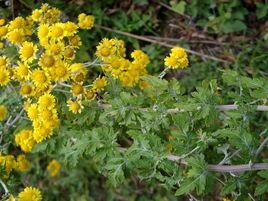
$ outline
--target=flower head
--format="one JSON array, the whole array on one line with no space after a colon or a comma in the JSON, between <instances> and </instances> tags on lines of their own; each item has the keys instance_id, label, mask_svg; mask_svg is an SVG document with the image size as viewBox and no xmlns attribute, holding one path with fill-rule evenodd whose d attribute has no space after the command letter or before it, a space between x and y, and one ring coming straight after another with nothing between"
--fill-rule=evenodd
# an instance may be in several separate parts
<instances>
[{"instance_id":1,"label":"flower head","mask_svg":"<svg viewBox=\"0 0 268 201\"><path fill-rule=\"evenodd\" d=\"M81 112L83 108L81 101L77 101L69 100L67 102L67 106L69 107L69 111L72 111L74 114L81 113Z\"/></svg>"},{"instance_id":2,"label":"flower head","mask_svg":"<svg viewBox=\"0 0 268 201\"><path fill-rule=\"evenodd\" d=\"M105 77L101 77L103 78L98 77L93 83L93 87L92 87L94 91L98 91L96 92L104 90L104 88L107 84L107 78Z\"/></svg>"},{"instance_id":3,"label":"flower head","mask_svg":"<svg viewBox=\"0 0 268 201\"><path fill-rule=\"evenodd\" d=\"M34 85L29 83L30 84L26 83L22 85L20 91L20 95L21 95L25 97L33 96L34 92Z\"/></svg>"},{"instance_id":4,"label":"flower head","mask_svg":"<svg viewBox=\"0 0 268 201\"><path fill-rule=\"evenodd\" d=\"M35 43L29 42L26 42L22 43L22 46L19 52L20 54L20 58L26 63L31 63L35 58L35 57L37 50L37 46L33 44Z\"/></svg>"},{"instance_id":5,"label":"flower head","mask_svg":"<svg viewBox=\"0 0 268 201\"><path fill-rule=\"evenodd\" d=\"M55 177L58 173L61 167L60 163L56 160L53 160L48 164L47 169L50 173L50 176Z\"/></svg>"},{"instance_id":6,"label":"flower head","mask_svg":"<svg viewBox=\"0 0 268 201\"><path fill-rule=\"evenodd\" d=\"M2 120L6 119L7 115L7 110L5 106L4 105L0 105L0 121L4 121Z\"/></svg>"},{"instance_id":7,"label":"flower head","mask_svg":"<svg viewBox=\"0 0 268 201\"><path fill-rule=\"evenodd\" d=\"M41 201L42 199L41 193L39 189L32 187L28 187L26 188L18 195L19 201Z\"/></svg>"},{"instance_id":8,"label":"flower head","mask_svg":"<svg viewBox=\"0 0 268 201\"><path fill-rule=\"evenodd\" d=\"M43 109L47 109L45 110L53 108L55 106L56 100L54 96L48 93L45 94L40 97L39 98L38 100L39 108Z\"/></svg>"},{"instance_id":9,"label":"flower head","mask_svg":"<svg viewBox=\"0 0 268 201\"><path fill-rule=\"evenodd\" d=\"M35 69L32 74L32 81L34 82L35 86L40 87L44 87L49 85L50 81L50 79L47 73L46 72L46 71L38 69Z\"/></svg>"},{"instance_id":10,"label":"flower head","mask_svg":"<svg viewBox=\"0 0 268 201\"><path fill-rule=\"evenodd\" d=\"M7 33L7 37L11 44L16 45L20 44L26 40L24 32L20 29L16 29Z\"/></svg>"},{"instance_id":11,"label":"flower head","mask_svg":"<svg viewBox=\"0 0 268 201\"><path fill-rule=\"evenodd\" d=\"M10 80L9 72L6 68L2 67L0 67L0 86L5 86Z\"/></svg>"},{"instance_id":12,"label":"flower head","mask_svg":"<svg viewBox=\"0 0 268 201\"><path fill-rule=\"evenodd\" d=\"M90 15L86 15L85 13L81 13L78 17L78 26L83 29L91 29L94 25L94 20L95 20L94 16Z\"/></svg>"},{"instance_id":13,"label":"flower head","mask_svg":"<svg viewBox=\"0 0 268 201\"><path fill-rule=\"evenodd\" d=\"M17 145L19 145L24 152L30 152L33 148L35 146L36 142L33 137L33 132L32 130L28 130L24 129L25 130L21 130L18 134L15 135L15 141Z\"/></svg>"},{"instance_id":14,"label":"flower head","mask_svg":"<svg viewBox=\"0 0 268 201\"><path fill-rule=\"evenodd\" d=\"M18 155L17 158L16 169L17 169L24 172L25 171L27 171L30 167L30 162L27 160L25 155Z\"/></svg>"},{"instance_id":15,"label":"flower head","mask_svg":"<svg viewBox=\"0 0 268 201\"><path fill-rule=\"evenodd\" d=\"M176 68L183 68L187 67L189 62L187 56L187 52L186 54L185 49L179 47L175 47L171 49L171 51L170 55L165 58L165 65L169 68L175 69Z\"/></svg>"}]
</instances>

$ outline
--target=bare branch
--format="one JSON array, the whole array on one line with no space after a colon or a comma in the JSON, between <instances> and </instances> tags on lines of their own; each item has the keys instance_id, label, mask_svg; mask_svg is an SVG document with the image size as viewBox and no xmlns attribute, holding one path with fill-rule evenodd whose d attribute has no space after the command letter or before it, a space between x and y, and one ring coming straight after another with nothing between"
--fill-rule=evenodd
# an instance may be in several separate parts
<instances>
[{"instance_id":1,"label":"bare branch","mask_svg":"<svg viewBox=\"0 0 268 201\"><path fill-rule=\"evenodd\" d=\"M117 30L114 30L108 27L103 26L99 25L96 24L95 27L105 30L109 31L123 35L124 35L141 40L161 45L165 47L172 48L176 46L174 45L173 45L159 41L155 40L142 36L137 35L130 33ZM184 48L186 52L205 58L214 60L219 62L223 62L225 63L229 61L221 59L208 55L204 54L188 49Z\"/></svg>"},{"instance_id":2,"label":"bare branch","mask_svg":"<svg viewBox=\"0 0 268 201\"><path fill-rule=\"evenodd\" d=\"M20 113L17 114L17 115L11 123L7 122L6 125L6 126L11 127L20 119L24 111L24 110L23 108L20 112Z\"/></svg>"},{"instance_id":3,"label":"bare branch","mask_svg":"<svg viewBox=\"0 0 268 201\"><path fill-rule=\"evenodd\" d=\"M255 163L257 164L252 164L234 165L208 165L208 169L209 171L222 172L241 172L246 171L263 170L268 170L268 163Z\"/></svg>"},{"instance_id":4,"label":"bare branch","mask_svg":"<svg viewBox=\"0 0 268 201\"><path fill-rule=\"evenodd\" d=\"M214 106L218 109L223 111L228 110L233 110L238 109L239 106L237 105L216 105L218 106ZM264 105L258 105L256 109L256 111L268 111L268 106ZM168 109L167 112L168 113L170 114L179 112L183 112L185 110L181 110L178 108L174 108L172 109ZM112 106L108 104L102 104L101 107L105 109L109 108ZM146 111L149 109L145 108L141 108L142 111ZM202 108L198 107L195 109L199 110Z\"/></svg>"},{"instance_id":5,"label":"bare branch","mask_svg":"<svg viewBox=\"0 0 268 201\"><path fill-rule=\"evenodd\" d=\"M249 171L264 170L268 170L268 163L257 163L255 164L251 164L233 165L208 165L208 171L219 172L238 172ZM197 147L193 149L193 150L186 154L179 156L171 154L172 155L167 155L167 159L175 162L187 157L188 156L198 149L199 148L197 145ZM120 147L116 148L122 153L126 151L126 148ZM186 165L188 164L185 162L180 162L181 164Z\"/></svg>"}]
</instances>

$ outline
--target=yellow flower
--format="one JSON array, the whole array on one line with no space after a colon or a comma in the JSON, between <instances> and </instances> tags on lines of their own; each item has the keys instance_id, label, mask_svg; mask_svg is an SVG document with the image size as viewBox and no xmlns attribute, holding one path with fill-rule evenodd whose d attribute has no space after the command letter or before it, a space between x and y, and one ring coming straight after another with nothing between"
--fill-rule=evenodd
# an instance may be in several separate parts
<instances>
[{"instance_id":1,"label":"yellow flower","mask_svg":"<svg viewBox=\"0 0 268 201\"><path fill-rule=\"evenodd\" d=\"M85 73L81 72L77 72L72 78L75 82L79 83L83 83L84 82L86 77L85 78Z\"/></svg>"},{"instance_id":2,"label":"yellow flower","mask_svg":"<svg viewBox=\"0 0 268 201\"><path fill-rule=\"evenodd\" d=\"M24 172L25 171L27 171L30 167L30 162L27 160L25 155L18 155L17 158L16 169L17 169Z\"/></svg>"},{"instance_id":3,"label":"yellow flower","mask_svg":"<svg viewBox=\"0 0 268 201\"><path fill-rule=\"evenodd\" d=\"M183 68L187 67L189 62L187 56L187 52L186 54L185 49L179 47L175 47L171 49L171 51L170 55L165 58L165 65L169 68L175 69L176 68Z\"/></svg>"},{"instance_id":4,"label":"yellow flower","mask_svg":"<svg viewBox=\"0 0 268 201\"><path fill-rule=\"evenodd\" d=\"M44 39L42 38L47 38L49 33L49 25L47 24L43 24L39 26L38 29L38 34L37 32L39 40Z\"/></svg>"},{"instance_id":5,"label":"yellow flower","mask_svg":"<svg viewBox=\"0 0 268 201\"><path fill-rule=\"evenodd\" d=\"M33 96L34 88L34 86L35 85L26 83L22 85L20 91L20 95L21 95L25 97Z\"/></svg>"},{"instance_id":6,"label":"yellow flower","mask_svg":"<svg viewBox=\"0 0 268 201\"><path fill-rule=\"evenodd\" d=\"M73 60L75 57L75 52L73 48L69 46L70 47L66 47L63 53L63 55L65 58Z\"/></svg>"},{"instance_id":7,"label":"yellow flower","mask_svg":"<svg viewBox=\"0 0 268 201\"><path fill-rule=\"evenodd\" d=\"M20 56L21 59L26 63L30 63L35 59L37 50L37 46L35 45L33 44L35 43L29 42L25 42L21 44L23 45L22 46L19 52Z\"/></svg>"},{"instance_id":8,"label":"yellow flower","mask_svg":"<svg viewBox=\"0 0 268 201\"><path fill-rule=\"evenodd\" d=\"M19 145L24 152L30 152L33 148L35 146L36 142L33 137L33 132L32 130L28 130L24 129L25 130L21 130L18 134L15 135L15 141L17 145Z\"/></svg>"},{"instance_id":9,"label":"yellow flower","mask_svg":"<svg viewBox=\"0 0 268 201\"><path fill-rule=\"evenodd\" d=\"M40 25L38 29L38 34L37 34L38 36L38 40L39 38L40 45L45 46L48 44L48 40L49 28L48 24L44 24Z\"/></svg>"},{"instance_id":10,"label":"yellow flower","mask_svg":"<svg viewBox=\"0 0 268 201\"><path fill-rule=\"evenodd\" d=\"M107 78L105 77L101 77L103 78L98 77L93 83L93 87L92 85L93 90L98 92L104 90L104 88L107 84Z\"/></svg>"},{"instance_id":11,"label":"yellow flower","mask_svg":"<svg viewBox=\"0 0 268 201\"><path fill-rule=\"evenodd\" d=\"M40 21L40 20L42 16L42 10L36 9L34 10L33 11L31 17L33 20L34 21Z\"/></svg>"},{"instance_id":12,"label":"yellow flower","mask_svg":"<svg viewBox=\"0 0 268 201\"><path fill-rule=\"evenodd\" d=\"M89 89L85 92L85 100L87 101L94 100L96 96L96 94L93 90Z\"/></svg>"},{"instance_id":13,"label":"yellow flower","mask_svg":"<svg viewBox=\"0 0 268 201\"><path fill-rule=\"evenodd\" d=\"M45 139L50 137L53 133L53 132L52 128L43 127L45 126L41 124L41 127L39 124L39 127L35 128L33 132L33 136L35 141L39 143L45 140Z\"/></svg>"},{"instance_id":14,"label":"yellow flower","mask_svg":"<svg viewBox=\"0 0 268 201\"><path fill-rule=\"evenodd\" d=\"M72 85L72 93L74 97L75 95L75 97L80 95L84 93L84 87L80 84L76 84Z\"/></svg>"},{"instance_id":15,"label":"yellow flower","mask_svg":"<svg viewBox=\"0 0 268 201\"><path fill-rule=\"evenodd\" d=\"M53 117L53 119L47 120L43 122L45 128L52 129L53 129L57 127L58 127L59 123L59 120L57 116L57 113L55 113Z\"/></svg>"},{"instance_id":16,"label":"yellow flower","mask_svg":"<svg viewBox=\"0 0 268 201\"><path fill-rule=\"evenodd\" d=\"M0 26L3 26L5 23L5 19L0 19Z\"/></svg>"},{"instance_id":17,"label":"yellow flower","mask_svg":"<svg viewBox=\"0 0 268 201\"><path fill-rule=\"evenodd\" d=\"M56 62L56 58L52 55L46 53L42 54L42 55L39 62L37 63L43 68L49 68L53 67Z\"/></svg>"},{"instance_id":18,"label":"yellow flower","mask_svg":"<svg viewBox=\"0 0 268 201\"><path fill-rule=\"evenodd\" d=\"M0 56L0 67L3 66L5 67L10 64L10 59L5 56Z\"/></svg>"},{"instance_id":19,"label":"yellow flower","mask_svg":"<svg viewBox=\"0 0 268 201\"><path fill-rule=\"evenodd\" d=\"M67 81L69 79L70 75L70 71L69 67L67 63L60 60L61 61L57 61L54 68L52 69L51 74L51 78L55 81Z\"/></svg>"},{"instance_id":20,"label":"yellow flower","mask_svg":"<svg viewBox=\"0 0 268 201\"><path fill-rule=\"evenodd\" d=\"M45 87L49 85L50 83L50 79L46 72L44 70L36 69L32 72L32 81L34 82L35 86L40 87Z\"/></svg>"},{"instance_id":21,"label":"yellow flower","mask_svg":"<svg viewBox=\"0 0 268 201\"><path fill-rule=\"evenodd\" d=\"M49 27L49 35L52 39L57 40L62 39L64 36L64 28L63 23L56 23Z\"/></svg>"},{"instance_id":22,"label":"yellow flower","mask_svg":"<svg viewBox=\"0 0 268 201\"><path fill-rule=\"evenodd\" d=\"M81 101L77 101L69 100L67 102L67 106L69 107L69 111L72 111L74 114L81 113L81 112L83 108Z\"/></svg>"},{"instance_id":23,"label":"yellow flower","mask_svg":"<svg viewBox=\"0 0 268 201\"><path fill-rule=\"evenodd\" d=\"M1 26L0 29L0 39L2 39L5 35L6 37L7 32L8 34L8 30L7 26Z\"/></svg>"},{"instance_id":24,"label":"yellow flower","mask_svg":"<svg viewBox=\"0 0 268 201\"><path fill-rule=\"evenodd\" d=\"M67 36L72 36L77 33L77 30L78 28L76 24L72 22L67 22L63 24L64 30L64 35Z\"/></svg>"},{"instance_id":25,"label":"yellow flower","mask_svg":"<svg viewBox=\"0 0 268 201\"><path fill-rule=\"evenodd\" d=\"M58 174L61 167L60 163L56 160L53 160L48 164L47 169L50 173L50 176L54 177Z\"/></svg>"},{"instance_id":26,"label":"yellow flower","mask_svg":"<svg viewBox=\"0 0 268 201\"><path fill-rule=\"evenodd\" d=\"M46 122L57 118L57 113L56 109L48 109L42 110L41 108L40 115L40 116L44 123Z\"/></svg>"},{"instance_id":27,"label":"yellow flower","mask_svg":"<svg viewBox=\"0 0 268 201\"><path fill-rule=\"evenodd\" d=\"M18 63L17 61L18 67L15 68L16 72L16 76L18 80L18 81L22 82L23 81L28 81L30 79L31 73L30 69L29 69L30 67L26 64L22 63L18 61Z\"/></svg>"},{"instance_id":28,"label":"yellow flower","mask_svg":"<svg viewBox=\"0 0 268 201\"><path fill-rule=\"evenodd\" d=\"M115 39L110 39L110 40L104 37L97 47L97 49L96 54L98 58L103 59L104 59L111 56L125 57L125 52L124 41L113 38Z\"/></svg>"},{"instance_id":29,"label":"yellow flower","mask_svg":"<svg viewBox=\"0 0 268 201\"><path fill-rule=\"evenodd\" d=\"M27 112L27 114L30 119L33 120L37 120L39 118L39 114L38 105L36 104L32 104L28 107Z\"/></svg>"},{"instance_id":30,"label":"yellow flower","mask_svg":"<svg viewBox=\"0 0 268 201\"><path fill-rule=\"evenodd\" d=\"M55 56L60 56L60 53L61 55L63 48L64 50L64 43L62 42L51 42L50 40L51 43L47 45L45 46L47 47L45 47L48 53Z\"/></svg>"},{"instance_id":31,"label":"yellow flower","mask_svg":"<svg viewBox=\"0 0 268 201\"><path fill-rule=\"evenodd\" d=\"M16 167L16 163L15 159L13 155L10 155L2 156L2 154L0 151L0 164L1 166L5 166L6 174L4 175L4 179L5 178L9 177L10 172Z\"/></svg>"},{"instance_id":32,"label":"yellow flower","mask_svg":"<svg viewBox=\"0 0 268 201\"><path fill-rule=\"evenodd\" d=\"M131 53L131 57L135 59L134 60L133 63L136 64L140 65L144 67L149 63L149 56L140 50L136 50Z\"/></svg>"},{"instance_id":33,"label":"yellow flower","mask_svg":"<svg viewBox=\"0 0 268 201\"><path fill-rule=\"evenodd\" d=\"M94 22L95 20L94 16L90 15L86 15L85 13L81 13L78 17L78 26L83 29L90 29L94 26Z\"/></svg>"},{"instance_id":34,"label":"yellow flower","mask_svg":"<svg viewBox=\"0 0 268 201\"><path fill-rule=\"evenodd\" d=\"M74 36L69 38L69 41L70 45L74 47L75 48L77 48L82 45L81 38L77 35Z\"/></svg>"},{"instance_id":35,"label":"yellow flower","mask_svg":"<svg viewBox=\"0 0 268 201\"><path fill-rule=\"evenodd\" d=\"M26 22L24 18L22 17L17 17L12 21L10 22L8 27L9 31L12 31L16 29L21 29L25 28Z\"/></svg>"},{"instance_id":36,"label":"yellow flower","mask_svg":"<svg viewBox=\"0 0 268 201\"><path fill-rule=\"evenodd\" d=\"M41 96L45 94L46 93L50 93L52 90L52 85L50 84L47 85L35 88L35 92L34 97L37 99Z\"/></svg>"},{"instance_id":37,"label":"yellow flower","mask_svg":"<svg viewBox=\"0 0 268 201\"><path fill-rule=\"evenodd\" d=\"M40 190L36 188L30 187L25 188L18 196L19 200L20 201L40 201L42 200L42 196Z\"/></svg>"},{"instance_id":38,"label":"yellow flower","mask_svg":"<svg viewBox=\"0 0 268 201\"><path fill-rule=\"evenodd\" d=\"M9 72L6 68L0 67L0 86L5 86L10 80Z\"/></svg>"},{"instance_id":39,"label":"yellow flower","mask_svg":"<svg viewBox=\"0 0 268 201\"><path fill-rule=\"evenodd\" d=\"M115 48L113 48L113 44L111 40L109 40L106 38L102 39L102 40L97 47L96 56L102 59L104 59L106 57L113 55L115 51Z\"/></svg>"},{"instance_id":40,"label":"yellow flower","mask_svg":"<svg viewBox=\"0 0 268 201\"><path fill-rule=\"evenodd\" d=\"M122 86L128 87L132 87L136 84L136 80L135 80L136 78L132 76L129 72L124 72L122 73L121 73L119 78L121 82Z\"/></svg>"},{"instance_id":41,"label":"yellow flower","mask_svg":"<svg viewBox=\"0 0 268 201\"><path fill-rule=\"evenodd\" d=\"M2 42L0 42L0 49L4 48L4 43Z\"/></svg>"},{"instance_id":42,"label":"yellow flower","mask_svg":"<svg viewBox=\"0 0 268 201\"><path fill-rule=\"evenodd\" d=\"M52 95L48 93L45 94L40 97L39 98L38 102L39 106L42 110L45 109L53 109L51 108L55 107L56 101L55 97Z\"/></svg>"},{"instance_id":43,"label":"yellow flower","mask_svg":"<svg viewBox=\"0 0 268 201\"><path fill-rule=\"evenodd\" d=\"M6 119L7 115L7 110L5 106L4 105L0 105L0 121L4 121L2 120Z\"/></svg>"},{"instance_id":44,"label":"yellow flower","mask_svg":"<svg viewBox=\"0 0 268 201\"><path fill-rule=\"evenodd\" d=\"M26 40L25 36L22 30L20 29L15 29L15 30L8 32L7 37L11 44L16 45L20 44Z\"/></svg>"}]
</instances>

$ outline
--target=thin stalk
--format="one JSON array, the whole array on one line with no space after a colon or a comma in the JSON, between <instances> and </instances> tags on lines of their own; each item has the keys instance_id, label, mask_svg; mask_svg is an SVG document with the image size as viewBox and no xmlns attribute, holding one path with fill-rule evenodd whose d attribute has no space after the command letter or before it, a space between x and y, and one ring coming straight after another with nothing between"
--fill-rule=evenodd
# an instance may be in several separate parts
<instances>
[{"instance_id":1,"label":"thin stalk","mask_svg":"<svg viewBox=\"0 0 268 201\"><path fill-rule=\"evenodd\" d=\"M20 113L17 114L17 115L11 123L7 122L6 125L6 126L10 127L14 125L21 117L24 111L24 110L23 108L20 112Z\"/></svg>"},{"instance_id":2,"label":"thin stalk","mask_svg":"<svg viewBox=\"0 0 268 201\"><path fill-rule=\"evenodd\" d=\"M159 75L158 78L161 79L165 76L168 70L167 66Z\"/></svg>"},{"instance_id":3,"label":"thin stalk","mask_svg":"<svg viewBox=\"0 0 268 201\"><path fill-rule=\"evenodd\" d=\"M260 145L256 152L255 157L257 157L263 149L268 141L268 137L266 137L262 143Z\"/></svg>"},{"instance_id":4,"label":"thin stalk","mask_svg":"<svg viewBox=\"0 0 268 201\"><path fill-rule=\"evenodd\" d=\"M0 180L0 184L1 184L5 192L5 195L9 194L9 192L5 184L2 180Z\"/></svg>"}]
</instances>

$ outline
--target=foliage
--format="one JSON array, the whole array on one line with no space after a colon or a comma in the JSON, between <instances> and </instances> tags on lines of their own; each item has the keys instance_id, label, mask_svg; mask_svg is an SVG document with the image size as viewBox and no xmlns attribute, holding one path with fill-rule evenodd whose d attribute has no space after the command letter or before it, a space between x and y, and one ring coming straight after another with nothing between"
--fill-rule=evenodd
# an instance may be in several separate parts
<instances>
[{"instance_id":1,"label":"foliage","mask_svg":"<svg viewBox=\"0 0 268 201\"><path fill-rule=\"evenodd\" d=\"M94 63L96 47L106 34L110 38L116 35L94 28L90 32L82 29L79 34L84 44L76 52L77 57L70 63L84 63L90 69L84 85L93 90L95 95L90 101L82 100L81 112L74 114L72 109L66 105L67 100L76 101L69 92L69 80L59 87L62 91L50 91L57 100L56 108L60 122L59 126L53 130L53 136L37 144L30 153L26 154L32 166L27 172L12 171L8 179L1 176L1 181L6 185L11 194L16 195L22 191L22 187L33 186L40 188L44 200L181 200L189 199L215 200L216 196L229 197L235 200L250 200L249 194L257 196L255 200L265 200L267 196L267 170L232 173L213 172L209 169L211 164L218 164L222 162L227 165L251 164L265 162L267 146L256 156L259 146L267 136L267 112L256 111L257 105L267 105L268 83L266 74L267 56L263 51L265 47L265 39L260 39L254 48L244 48L238 55L230 53L236 61L222 66L217 62L202 62L195 56L189 57L191 68L180 70L167 70L168 76L163 79L158 77L164 63L163 48L156 45L143 44L132 38L122 37L126 42L127 56L135 49L142 49L147 53L152 61L146 67L149 73L139 75L139 83L146 83L145 88L136 83L131 86L123 86L122 81L97 64L103 64L101 59ZM192 1L188 4L174 1L171 5L181 13L187 13L194 17L206 18L206 21L197 20L197 26L209 27L213 33L227 33L248 30L244 20L248 12L246 8L238 9L243 4L239 1L219 2L212 0L203 4L199 1ZM153 6L140 16L138 10L133 9L130 15L122 10L110 15L115 21L105 14L107 7L114 4L114 1L96 2L78 8L74 6L66 7L61 0L52 3L66 12L71 20L75 20L79 13L90 10L95 17L96 23L118 29L143 35L155 33L159 24L153 25L152 21L155 9ZM18 94L20 83L16 81L1 88L0 104L7 107L8 117L1 123L1 152L5 155L10 154L16 156L24 152L14 143L15 135L24 129L29 129L33 126L25 112L12 127L8 125L20 112L26 99ZM99 74L108 76L103 91L94 89L91 85ZM55 159L60 163L60 170L52 177L48 165ZM256 3L257 16L260 20L264 19L267 9ZM237 110L220 111L217 105L238 104ZM189 75L180 80L170 77L170 74L180 71ZM18 55L17 50L9 47L4 49L6 56ZM136 6L149 6L148 1L134 1ZM40 7L31 1L23 1L25 5L32 7ZM6 175L5 163L0 170L0 175ZM8 197L2 193L2 201ZM181 156L174 161L173 156ZM238 26L233 27L233 20ZM217 5L210 9L211 4Z\"/></svg>"}]
</instances>

